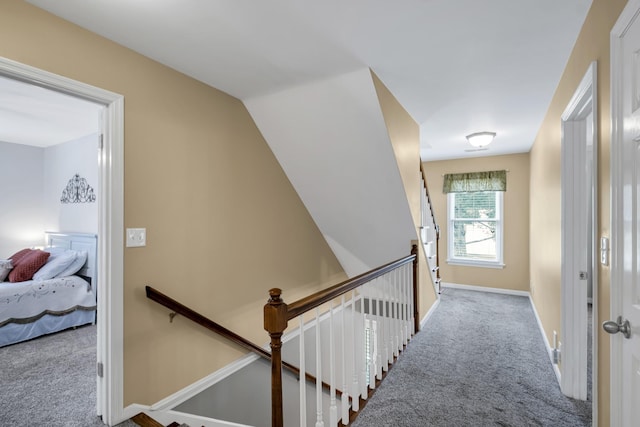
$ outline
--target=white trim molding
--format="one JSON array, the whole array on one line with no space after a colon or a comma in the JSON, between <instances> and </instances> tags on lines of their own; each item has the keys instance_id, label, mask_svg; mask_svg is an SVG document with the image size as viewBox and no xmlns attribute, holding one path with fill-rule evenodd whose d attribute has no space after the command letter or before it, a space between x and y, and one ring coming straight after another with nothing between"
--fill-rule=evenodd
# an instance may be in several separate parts
<instances>
[{"instance_id":1,"label":"white trim molding","mask_svg":"<svg viewBox=\"0 0 640 427\"><path fill-rule=\"evenodd\" d=\"M420 323L420 330L422 330L427 324L433 314L440 303L440 298L437 298L436 300L422 319Z\"/></svg>"},{"instance_id":2,"label":"white trim molding","mask_svg":"<svg viewBox=\"0 0 640 427\"><path fill-rule=\"evenodd\" d=\"M587 354L588 350L587 335L587 290L586 281L591 280L595 307L597 306L597 259L596 255L597 237L597 188L595 178L597 174L597 104L597 62L591 63L561 117L562 131L561 216L562 252L561 283L561 335L563 342L563 355L561 388L563 393L569 397L582 400L587 400ZM588 277L580 278L584 273Z\"/></svg>"},{"instance_id":3,"label":"white trim molding","mask_svg":"<svg viewBox=\"0 0 640 427\"><path fill-rule=\"evenodd\" d=\"M561 373L558 365L553 362L553 349L550 344L545 331L540 317L538 313L534 301L529 294L529 298L540 332L542 337L546 348L547 354L551 363L557 380L559 385L561 384Z\"/></svg>"},{"instance_id":4,"label":"white trim molding","mask_svg":"<svg viewBox=\"0 0 640 427\"><path fill-rule=\"evenodd\" d=\"M508 289L489 287L473 285L451 283L449 282L441 282L442 288L450 288L467 290L485 292L496 293L528 297L530 292L526 291Z\"/></svg>"},{"instance_id":5,"label":"white trim molding","mask_svg":"<svg viewBox=\"0 0 640 427\"><path fill-rule=\"evenodd\" d=\"M148 411L165 411L170 410L207 389L222 380L245 367L261 357L253 353L248 354L205 377L193 383L173 394L148 407Z\"/></svg>"}]
</instances>

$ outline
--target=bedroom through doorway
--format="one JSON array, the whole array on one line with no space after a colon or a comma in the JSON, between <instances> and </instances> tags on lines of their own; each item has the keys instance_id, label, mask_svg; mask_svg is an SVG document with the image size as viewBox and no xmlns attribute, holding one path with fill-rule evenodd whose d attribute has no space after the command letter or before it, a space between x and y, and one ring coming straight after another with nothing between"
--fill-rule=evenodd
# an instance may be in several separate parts
<instances>
[{"instance_id":1,"label":"bedroom through doorway","mask_svg":"<svg viewBox=\"0 0 640 427\"><path fill-rule=\"evenodd\" d=\"M0 225L0 260L24 248L42 248L46 247L45 232L49 231L85 234L99 236L99 205L102 196L100 192L99 147L101 140L104 105L0 74L0 180L13 183L5 196L13 202L4 204L1 212L3 220ZM94 398L88 413L101 414L102 398L94 368L81 380L87 383L77 389L79 393L91 388ZM98 359L99 327L90 325L85 329L92 332L91 342L94 361ZM72 329L49 335L45 332L48 341L67 342L67 336L73 333ZM12 353L22 346L39 349L38 343L27 341L10 345ZM25 350L22 357L33 354L34 363L42 364L45 359ZM55 366L39 367L45 371L59 369ZM73 390L64 390L65 394L73 397ZM46 405L41 406L46 412ZM43 338L32 338L36 341Z\"/></svg>"},{"instance_id":2,"label":"bedroom through doorway","mask_svg":"<svg viewBox=\"0 0 640 427\"><path fill-rule=\"evenodd\" d=\"M123 334L124 330L123 313L124 237L124 96L80 81L75 80L0 56L0 75L93 102L104 107L100 122L102 131L101 147L98 151L99 165L99 193L98 208L99 212L97 272L98 280L97 362L102 375L96 375L97 389L97 412L102 414L102 421L108 425L115 425L131 417L125 414L123 384L124 379Z\"/></svg>"}]
</instances>

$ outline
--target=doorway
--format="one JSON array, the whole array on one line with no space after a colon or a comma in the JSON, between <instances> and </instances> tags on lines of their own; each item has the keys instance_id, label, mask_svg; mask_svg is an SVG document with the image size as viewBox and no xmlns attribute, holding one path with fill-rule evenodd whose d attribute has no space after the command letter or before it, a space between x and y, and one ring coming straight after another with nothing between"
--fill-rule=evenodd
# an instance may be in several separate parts
<instances>
[{"instance_id":1,"label":"doorway","mask_svg":"<svg viewBox=\"0 0 640 427\"><path fill-rule=\"evenodd\" d=\"M98 287L97 370L103 374L96 376L98 401L97 412L108 426L123 420L123 350L122 346L123 334L123 228L124 126L124 101L122 96L117 94L0 57L0 75L93 102L104 106L101 119L102 141L98 159L99 190L100 197L98 211L98 283L102 284Z\"/></svg>"},{"instance_id":2,"label":"doorway","mask_svg":"<svg viewBox=\"0 0 640 427\"><path fill-rule=\"evenodd\" d=\"M562 116L562 284L561 288L562 302L561 326L562 348L562 362L561 389L564 394L575 399L586 400L591 392L593 420L597 420L597 389L596 380L589 372L596 372L597 360L597 335L594 323L597 318L597 249L597 194L596 187L597 161L597 111L594 107L597 103L597 63L592 62Z\"/></svg>"}]
</instances>

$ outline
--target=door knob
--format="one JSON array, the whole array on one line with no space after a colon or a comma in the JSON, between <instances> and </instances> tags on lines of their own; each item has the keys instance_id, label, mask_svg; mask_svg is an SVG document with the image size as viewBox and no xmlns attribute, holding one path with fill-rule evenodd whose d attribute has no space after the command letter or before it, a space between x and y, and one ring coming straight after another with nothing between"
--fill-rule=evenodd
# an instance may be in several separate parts
<instances>
[{"instance_id":1,"label":"door knob","mask_svg":"<svg viewBox=\"0 0 640 427\"><path fill-rule=\"evenodd\" d=\"M628 320L622 320L622 316L618 316L617 322L611 321L607 321L602 324L603 328L607 333L611 334L615 334L619 332L622 333L625 338L631 338L631 328L630 324Z\"/></svg>"}]
</instances>

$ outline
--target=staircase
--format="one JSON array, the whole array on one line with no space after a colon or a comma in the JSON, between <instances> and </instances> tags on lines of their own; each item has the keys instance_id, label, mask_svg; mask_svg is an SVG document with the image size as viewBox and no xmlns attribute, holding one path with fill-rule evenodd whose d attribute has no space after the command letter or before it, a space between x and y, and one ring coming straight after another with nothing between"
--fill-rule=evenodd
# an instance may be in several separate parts
<instances>
[{"instance_id":1,"label":"staircase","mask_svg":"<svg viewBox=\"0 0 640 427\"><path fill-rule=\"evenodd\" d=\"M141 427L190 427L186 424L180 424L176 422L172 422L172 423L166 426L158 422L146 414L144 413L140 413L130 419L136 424Z\"/></svg>"},{"instance_id":2,"label":"staircase","mask_svg":"<svg viewBox=\"0 0 640 427\"><path fill-rule=\"evenodd\" d=\"M420 238L426 256L435 290L439 295L441 292L441 280L439 266L439 248L440 228L436 221L424 170L421 164L421 180L422 184L421 199L421 215Z\"/></svg>"},{"instance_id":3,"label":"staircase","mask_svg":"<svg viewBox=\"0 0 640 427\"><path fill-rule=\"evenodd\" d=\"M236 409L229 399L231 387L225 382L235 375L243 386L241 402L250 402L252 411L240 404L238 425L268 425L264 415L276 410L260 406L279 399L267 399L272 378L261 376L276 371L281 375L279 401L310 401L308 421L301 405L290 405L300 418L290 425L312 425L325 414L333 427L339 418L346 424L365 402L419 328L418 299L418 263L423 263L416 243L410 257L406 256L408 242L416 242L417 196L416 164L412 163L407 181L412 184L405 187L371 71L363 69L244 101L246 107L308 211L350 280L336 286L342 293L314 295L315 319L308 299L285 305L278 297L265 306L265 327L275 339L281 340L284 330L269 331L267 325L281 326L289 321L300 328L288 341L276 343L279 355L273 367L265 363L275 355L229 331L221 334L255 354L252 360L215 383L226 391L216 394L213 385L198 394L208 403L200 405L194 398L173 405L174 413L197 414L203 407L207 413L198 416L205 417ZM439 233L422 168L420 237L435 291L440 294L438 245ZM223 329L189 309L175 304L166 305L168 298L153 298L146 288L149 298L219 334ZM266 312L269 305L277 312L288 306L285 319L267 321ZM371 279L371 274L401 260L402 264ZM327 349L318 337L328 337L335 347ZM314 328L323 332L309 337L307 347L304 343L306 333L315 334ZM247 419L253 410L261 416L257 421ZM165 422L176 419L194 424L190 419L164 417ZM221 408L214 408L216 400L220 402ZM304 375L308 381L298 381ZM298 350L292 345L301 343Z\"/></svg>"},{"instance_id":4,"label":"staircase","mask_svg":"<svg viewBox=\"0 0 640 427\"><path fill-rule=\"evenodd\" d=\"M265 327L271 337L272 353L265 350L149 286L145 288L148 298L172 310L169 316L181 315L253 352L252 359L228 372L210 386L167 410L155 408L163 420L177 419L189 422L198 416L197 425L216 426L228 425L243 426L266 426L269 421L267 414L278 414L277 423L272 417L272 426L286 426L317 425L325 420L332 426L350 423L380 384L388 371L406 347L419 326L416 295L417 281L418 246L414 243L410 254L294 302L285 305L279 289L271 289L269 302L264 307ZM165 427L143 413L131 419L140 426ZM290 320L292 328L283 338L283 333ZM169 426L182 426L175 422Z\"/></svg>"}]
</instances>

